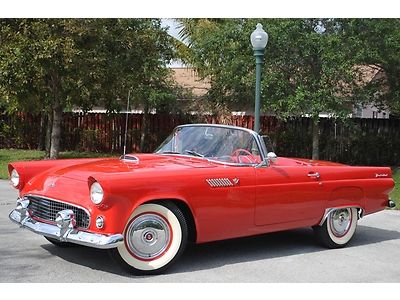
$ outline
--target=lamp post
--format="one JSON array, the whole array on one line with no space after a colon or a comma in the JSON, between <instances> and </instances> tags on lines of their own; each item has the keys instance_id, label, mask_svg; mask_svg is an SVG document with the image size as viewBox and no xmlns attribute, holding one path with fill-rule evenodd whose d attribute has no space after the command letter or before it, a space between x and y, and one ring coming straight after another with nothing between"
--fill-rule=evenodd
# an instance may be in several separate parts
<instances>
[{"instance_id":1,"label":"lamp post","mask_svg":"<svg viewBox=\"0 0 400 300\"><path fill-rule=\"evenodd\" d=\"M260 107L261 85L261 69L264 55L264 51L268 41L268 34L263 30L263 26L259 23L258 23L255 30L252 33L250 37L251 43L253 47L254 53L256 60L256 79L255 102L255 110L254 131L259 133L260 129Z\"/></svg>"}]
</instances>

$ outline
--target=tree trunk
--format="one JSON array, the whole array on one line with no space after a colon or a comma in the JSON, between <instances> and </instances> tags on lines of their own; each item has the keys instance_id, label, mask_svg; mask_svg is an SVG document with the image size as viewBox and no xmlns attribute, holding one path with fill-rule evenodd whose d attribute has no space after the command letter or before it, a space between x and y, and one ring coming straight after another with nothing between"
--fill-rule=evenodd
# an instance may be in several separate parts
<instances>
[{"instance_id":1,"label":"tree trunk","mask_svg":"<svg viewBox=\"0 0 400 300\"><path fill-rule=\"evenodd\" d=\"M58 159L60 148L61 129L62 115L62 109L59 97L55 97L53 105L53 120L52 125L51 140L50 155L50 159Z\"/></svg>"},{"instance_id":2,"label":"tree trunk","mask_svg":"<svg viewBox=\"0 0 400 300\"><path fill-rule=\"evenodd\" d=\"M314 118L312 118L312 159L314 160L318 160L319 158L319 118L318 116Z\"/></svg>"},{"instance_id":3,"label":"tree trunk","mask_svg":"<svg viewBox=\"0 0 400 300\"><path fill-rule=\"evenodd\" d=\"M46 137L45 133L46 129L46 116L44 112L41 112L40 115L40 126L39 130L38 143L37 150L41 151L45 150Z\"/></svg>"},{"instance_id":4,"label":"tree trunk","mask_svg":"<svg viewBox=\"0 0 400 300\"><path fill-rule=\"evenodd\" d=\"M148 126L148 122L149 108L146 100L144 107L143 115L142 120L141 138L140 141L140 152L146 152L147 148L147 140Z\"/></svg>"},{"instance_id":5,"label":"tree trunk","mask_svg":"<svg viewBox=\"0 0 400 300\"><path fill-rule=\"evenodd\" d=\"M53 113L51 110L47 115L47 125L46 129L45 146L46 155L45 153L45 159L49 159L50 157L51 139L52 130L53 122Z\"/></svg>"},{"instance_id":6,"label":"tree trunk","mask_svg":"<svg viewBox=\"0 0 400 300\"><path fill-rule=\"evenodd\" d=\"M51 77L51 81L50 83L53 97L52 110L52 121L50 153L50 159L58 159L60 148L61 129L62 115L63 110L62 109L60 93L61 91L61 81L57 73L55 71Z\"/></svg>"}]
</instances>

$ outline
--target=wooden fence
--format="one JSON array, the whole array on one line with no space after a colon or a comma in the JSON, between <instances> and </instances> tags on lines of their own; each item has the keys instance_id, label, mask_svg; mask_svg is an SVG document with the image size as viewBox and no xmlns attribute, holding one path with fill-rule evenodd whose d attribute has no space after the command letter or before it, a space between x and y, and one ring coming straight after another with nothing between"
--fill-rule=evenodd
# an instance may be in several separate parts
<instances>
[{"instance_id":1,"label":"wooden fence","mask_svg":"<svg viewBox=\"0 0 400 300\"><path fill-rule=\"evenodd\" d=\"M321 119L320 158L328 160L360 165L385 165L396 166L400 165L400 119L351 119L344 123L338 120L328 119ZM84 151L107 152L118 154L122 152L125 128L125 114L79 113L64 113L61 145L63 150L79 150ZM300 157L311 157L311 121L307 118L297 118L284 122L269 116L261 118L261 131L270 136L276 152L279 156ZM146 142L148 151L152 151L165 139L175 126L187 123L220 123L252 128L254 120L252 116L239 116L221 117L190 115L169 115L153 114L148 117L149 130ZM43 133L40 129L41 122L40 117L27 114L4 115L0 115L0 148L13 148L36 149ZM138 152L140 148L140 140L143 118L142 114L128 114L127 151L132 152Z\"/></svg>"}]
</instances>

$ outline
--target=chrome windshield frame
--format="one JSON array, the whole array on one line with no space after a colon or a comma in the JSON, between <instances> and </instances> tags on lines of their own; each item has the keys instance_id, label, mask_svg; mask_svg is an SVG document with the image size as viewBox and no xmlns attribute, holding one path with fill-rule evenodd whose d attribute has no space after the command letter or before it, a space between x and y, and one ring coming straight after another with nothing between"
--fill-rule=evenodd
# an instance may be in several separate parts
<instances>
[{"instance_id":1,"label":"chrome windshield frame","mask_svg":"<svg viewBox=\"0 0 400 300\"><path fill-rule=\"evenodd\" d=\"M247 132L252 135L255 140L257 146L261 157L261 162L265 161L267 157L267 150L264 142L259 134L252 130L247 128L236 126L230 125L216 124L199 123L195 124L188 124L180 125L174 128L173 132L177 131L179 128L192 127L213 127L224 128L228 129L239 130ZM197 158L206 160L212 162L233 166L258 166L260 163L250 163L246 164L240 163L234 163L219 161L204 157L195 157ZM174 155L188 157L194 157L189 155L184 154L180 154L158 153L164 155Z\"/></svg>"}]
</instances>

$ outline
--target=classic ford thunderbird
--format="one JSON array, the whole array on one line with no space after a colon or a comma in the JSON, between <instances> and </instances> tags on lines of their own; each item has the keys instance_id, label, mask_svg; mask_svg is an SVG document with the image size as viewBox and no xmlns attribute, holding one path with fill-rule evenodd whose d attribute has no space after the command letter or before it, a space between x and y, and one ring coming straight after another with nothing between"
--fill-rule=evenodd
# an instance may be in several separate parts
<instances>
[{"instance_id":1,"label":"classic ford thunderbird","mask_svg":"<svg viewBox=\"0 0 400 300\"><path fill-rule=\"evenodd\" d=\"M162 272L180 257L189 242L200 243L254 235L302 227L312 227L320 243L330 248L344 247L355 233L358 219L367 215L395 205L387 196L394 186L390 167L354 167L337 163L278 157L267 148L263 138L252 130L233 126L202 124L178 126L153 154L129 154L118 158L50 160L12 163L8 166L11 183L19 192L17 206L10 214L10 219L21 226L41 235L56 246L68 246L76 244L108 250L115 261L135 274L152 274Z\"/></svg>"}]
</instances>

